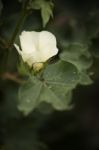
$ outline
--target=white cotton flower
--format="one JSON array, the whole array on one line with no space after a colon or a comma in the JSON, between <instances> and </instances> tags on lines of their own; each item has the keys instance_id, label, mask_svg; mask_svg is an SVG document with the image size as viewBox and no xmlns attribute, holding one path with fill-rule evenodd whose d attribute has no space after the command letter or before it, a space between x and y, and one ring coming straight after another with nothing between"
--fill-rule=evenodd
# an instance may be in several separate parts
<instances>
[{"instance_id":1,"label":"white cotton flower","mask_svg":"<svg viewBox=\"0 0 99 150\"><path fill-rule=\"evenodd\" d=\"M23 31L20 36L20 38L21 50L18 45L14 44L14 45L18 52L22 57L23 61L27 63L30 67L31 66L36 63L41 63L45 62L50 58L58 53L58 49L56 45L56 37L51 33L47 31L36 32L34 31Z\"/></svg>"}]
</instances>

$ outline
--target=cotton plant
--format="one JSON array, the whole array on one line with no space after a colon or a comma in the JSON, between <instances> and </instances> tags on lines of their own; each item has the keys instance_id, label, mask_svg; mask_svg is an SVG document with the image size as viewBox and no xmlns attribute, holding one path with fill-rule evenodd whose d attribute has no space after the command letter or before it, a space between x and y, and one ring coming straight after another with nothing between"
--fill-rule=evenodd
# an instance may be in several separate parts
<instances>
[{"instance_id":1,"label":"cotton plant","mask_svg":"<svg viewBox=\"0 0 99 150\"><path fill-rule=\"evenodd\" d=\"M22 31L21 35L19 36L20 42L20 46L16 44L14 44L15 47L22 59L24 64L26 63L29 66L28 69L33 70L34 74L30 73L29 75L29 79L19 88L19 103L18 107L20 111L21 111L26 115L27 115L36 108L43 102L44 102L51 105L54 109L61 110L65 110L71 108L70 102L71 102L72 95L72 91L79 83L84 84L90 84L91 80L87 74L84 74L86 73L84 69L83 68L84 73L82 75L78 68L78 66L74 65L80 63L80 69L82 65L85 66L85 64L81 58L82 54L84 55L85 51L82 46L78 44L74 44L70 46L65 50L59 54L58 60L54 63L48 64L48 62L45 68L44 67L44 66L49 59L58 54L59 50L57 46L57 43L55 35L48 31L43 31L39 32L33 31ZM80 53L80 54L76 56L74 55L76 51ZM86 68L89 68L90 64L86 64ZM87 50L86 50L88 54L88 60L89 58L89 54ZM74 64L73 60L77 61Z\"/></svg>"},{"instance_id":2,"label":"cotton plant","mask_svg":"<svg viewBox=\"0 0 99 150\"><path fill-rule=\"evenodd\" d=\"M43 64L52 57L56 55L57 55L58 51L59 51L57 47L56 37L50 32L46 31L37 32L35 31L23 31L19 37L20 38L20 42L21 48L16 44L14 44L14 45L18 52L21 56L24 62L28 64L31 68L32 66L34 70L39 70L43 68Z\"/></svg>"}]
</instances>

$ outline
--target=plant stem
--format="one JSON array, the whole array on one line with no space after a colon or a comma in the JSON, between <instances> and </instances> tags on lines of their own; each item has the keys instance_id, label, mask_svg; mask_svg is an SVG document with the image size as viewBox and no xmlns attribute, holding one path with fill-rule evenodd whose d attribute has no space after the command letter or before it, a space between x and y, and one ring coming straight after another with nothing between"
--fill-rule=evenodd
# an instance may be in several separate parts
<instances>
[{"instance_id":1,"label":"plant stem","mask_svg":"<svg viewBox=\"0 0 99 150\"><path fill-rule=\"evenodd\" d=\"M23 84L27 82L26 81L21 79L22 78L19 78L17 74L12 74L8 72L5 73L1 76L3 80L10 80L19 84Z\"/></svg>"},{"instance_id":2,"label":"plant stem","mask_svg":"<svg viewBox=\"0 0 99 150\"><path fill-rule=\"evenodd\" d=\"M18 21L15 29L11 38L11 39L8 44L8 49L11 48L20 30L23 24L27 17L30 12L31 11L27 10L27 8L28 2L27 4L28 0L27 0L24 6L24 8Z\"/></svg>"}]
</instances>

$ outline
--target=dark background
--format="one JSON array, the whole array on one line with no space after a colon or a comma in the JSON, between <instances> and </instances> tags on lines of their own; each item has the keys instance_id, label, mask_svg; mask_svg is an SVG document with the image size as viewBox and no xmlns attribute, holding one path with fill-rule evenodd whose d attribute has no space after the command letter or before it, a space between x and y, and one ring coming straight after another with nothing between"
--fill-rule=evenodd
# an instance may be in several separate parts
<instances>
[{"instance_id":1,"label":"dark background","mask_svg":"<svg viewBox=\"0 0 99 150\"><path fill-rule=\"evenodd\" d=\"M0 48L0 109L0 149L3 150L41 150L45 149L54 150L98 150L99 148L99 70L99 62L98 57L93 56L94 62L92 68L91 68L94 73L93 79L94 81L92 85L88 86L78 86L73 92L73 97L72 102L74 106L72 110L64 111L59 112L54 110L48 113L41 113L40 111L36 110L26 117L18 111L17 106L17 95L19 84L4 78L3 76L5 72L9 72L13 73L17 72L18 55L16 51L14 51L8 55L8 52L2 48ZM98 36L99 26L99 1L94 0L94 1L64 0L54 0L55 7L54 12L54 19L49 22L46 28L52 31L54 31L59 39L60 44L60 39L65 40L69 40L80 41L85 42L89 40L92 42L93 49L92 50L92 54L98 56L99 52L99 44L98 46L99 40ZM21 11L22 3L19 3L18 0L2 0L3 5L3 9L0 18L0 35L7 40L9 40L15 28L16 23L20 15ZM33 9L33 13L28 17L23 26L22 29L26 29L41 30L42 28L40 13L39 11L34 11Z\"/></svg>"}]
</instances>

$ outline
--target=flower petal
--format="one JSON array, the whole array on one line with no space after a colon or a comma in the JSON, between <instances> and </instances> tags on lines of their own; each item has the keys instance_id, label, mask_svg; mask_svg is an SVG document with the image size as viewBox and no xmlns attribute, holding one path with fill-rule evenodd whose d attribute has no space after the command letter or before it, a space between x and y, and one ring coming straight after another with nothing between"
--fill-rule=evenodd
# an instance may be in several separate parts
<instances>
[{"instance_id":1,"label":"flower petal","mask_svg":"<svg viewBox=\"0 0 99 150\"><path fill-rule=\"evenodd\" d=\"M17 44L14 44L14 46L17 50L20 55L22 54L22 52Z\"/></svg>"},{"instance_id":2,"label":"flower petal","mask_svg":"<svg viewBox=\"0 0 99 150\"><path fill-rule=\"evenodd\" d=\"M51 33L47 31L42 31L41 33L40 31L39 38L39 49L40 53L39 53L41 58L41 62L44 62L50 58L58 53L58 50L56 46L56 37Z\"/></svg>"},{"instance_id":3,"label":"flower petal","mask_svg":"<svg viewBox=\"0 0 99 150\"><path fill-rule=\"evenodd\" d=\"M14 45L18 52L22 57L23 61L28 63L29 66L32 66L33 62L33 56L32 55L34 54L30 53L26 53L20 50L19 46L16 44L14 44Z\"/></svg>"},{"instance_id":4,"label":"flower petal","mask_svg":"<svg viewBox=\"0 0 99 150\"><path fill-rule=\"evenodd\" d=\"M39 57L40 55L36 52L38 51L32 53L28 53L22 52L21 56L22 56L23 61L28 63L29 66L31 66L35 63L37 62L41 62L41 58Z\"/></svg>"},{"instance_id":5,"label":"flower petal","mask_svg":"<svg viewBox=\"0 0 99 150\"><path fill-rule=\"evenodd\" d=\"M28 31L23 31L21 35L20 36L21 49L23 50L20 50L19 46L15 44L14 45L19 53L22 57L23 61L28 63L29 66L31 66L35 63L39 63L47 61L47 60L58 53L58 50L56 44L56 40L55 36L51 33L47 31L37 32L33 31L27 32Z\"/></svg>"},{"instance_id":6,"label":"flower petal","mask_svg":"<svg viewBox=\"0 0 99 150\"><path fill-rule=\"evenodd\" d=\"M36 52L36 50L38 46L38 39L39 33L34 31L26 32L28 31L23 31L21 35L20 36L20 40L22 51L24 51L26 53L33 53L35 50Z\"/></svg>"}]
</instances>

